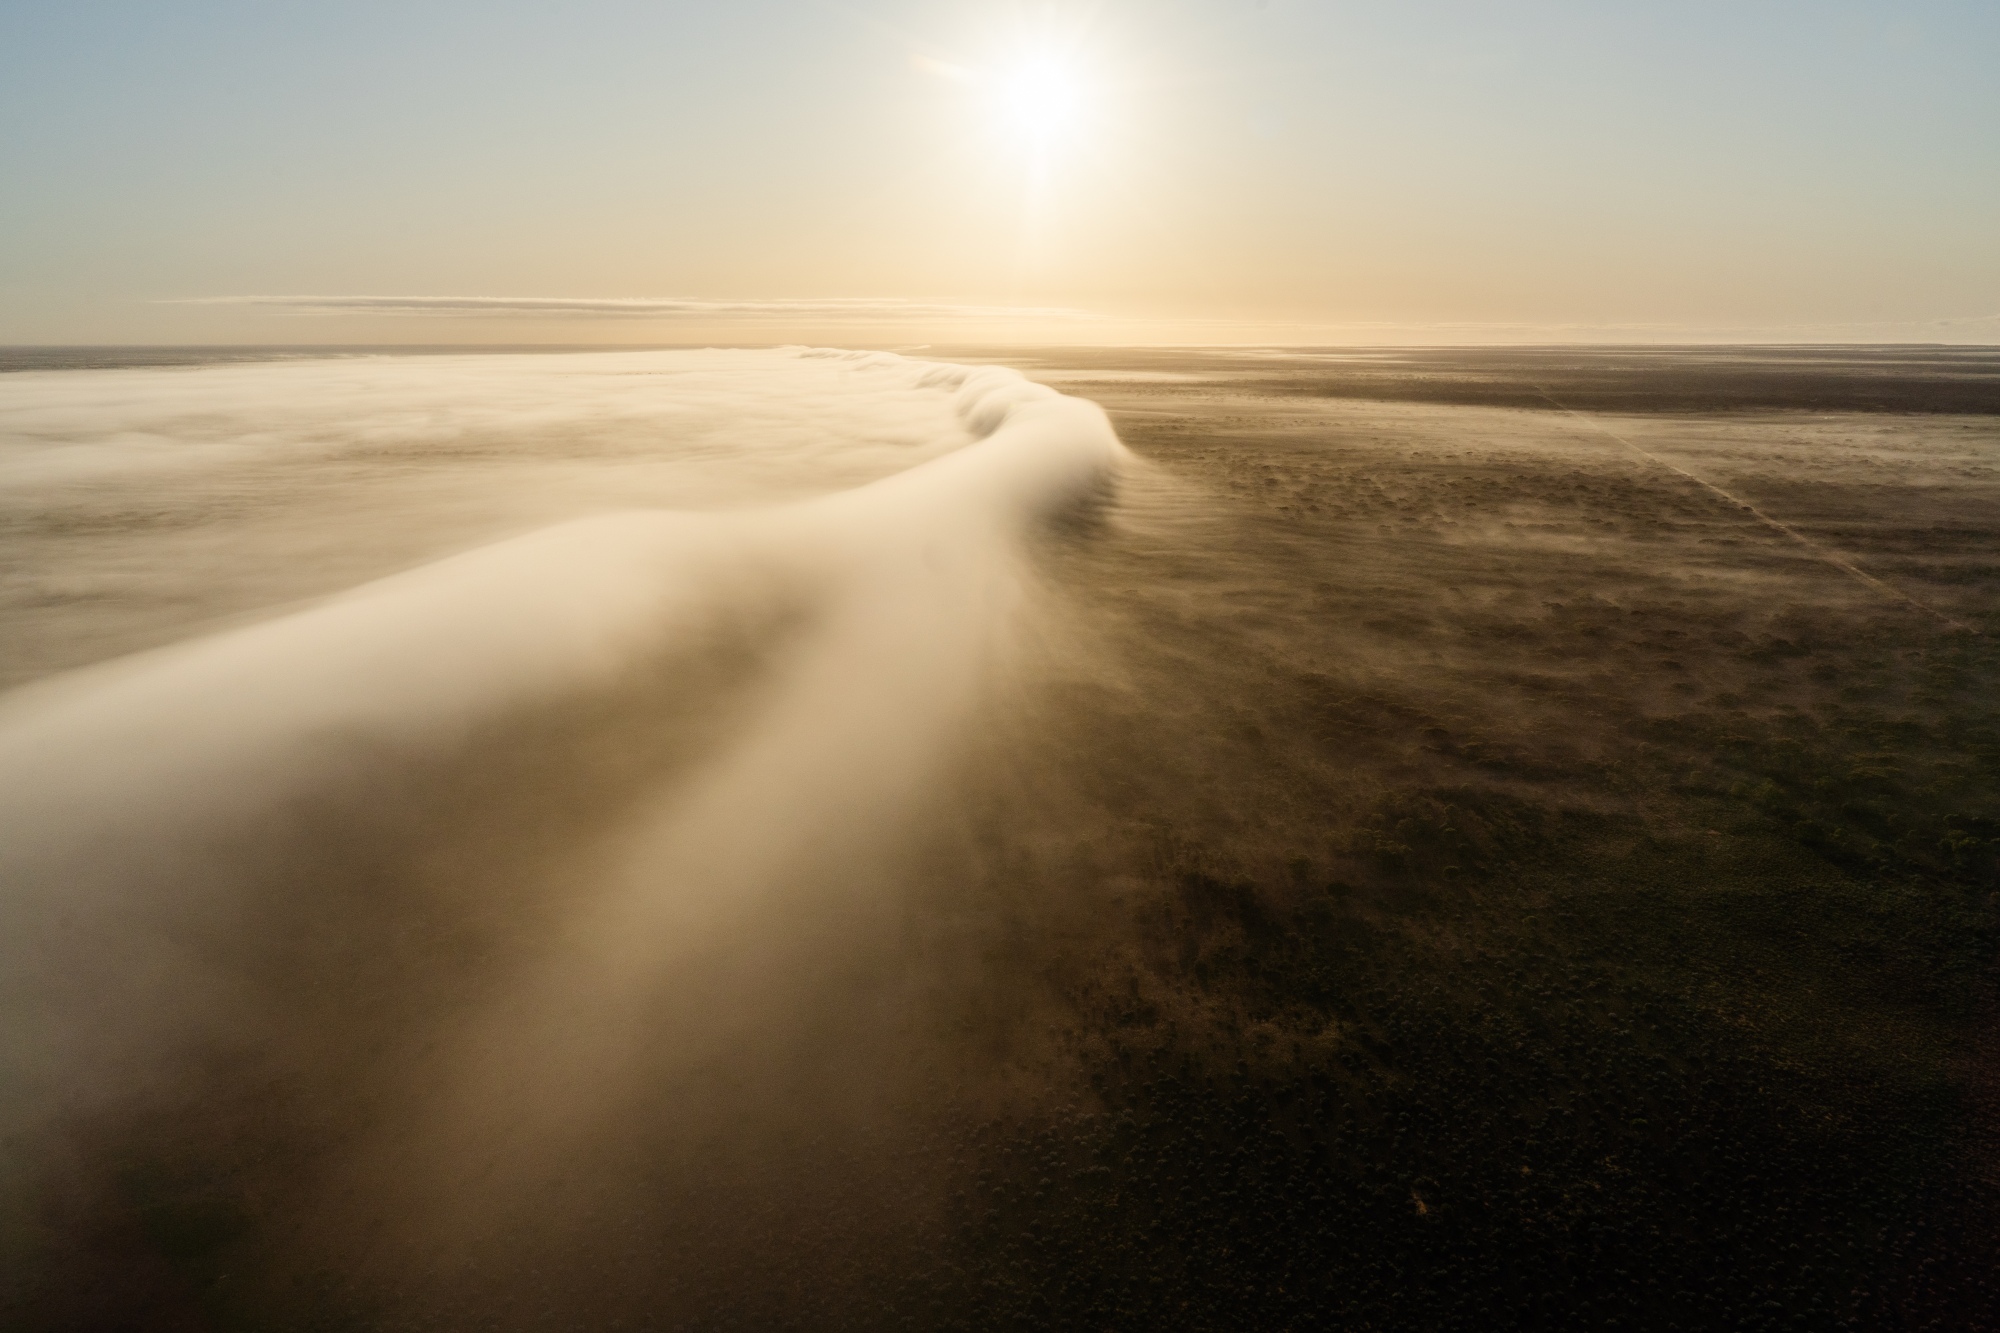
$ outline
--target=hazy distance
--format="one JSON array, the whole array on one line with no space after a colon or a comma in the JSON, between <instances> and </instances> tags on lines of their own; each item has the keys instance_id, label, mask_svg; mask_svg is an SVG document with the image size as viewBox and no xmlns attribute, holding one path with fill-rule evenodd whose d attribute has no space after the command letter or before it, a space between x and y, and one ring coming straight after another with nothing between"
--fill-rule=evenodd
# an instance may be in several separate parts
<instances>
[{"instance_id":1,"label":"hazy distance","mask_svg":"<svg viewBox=\"0 0 2000 1333\"><path fill-rule=\"evenodd\" d=\"M2000 727L2000 15L1990 3L1366 4L1334 0L823 0L0 4L0 1199L0 1327L32 1333L489 1329L1389 1330L2000 1328Z\"/></svg>"},{"instance_id":2,"label":"hazy distance","mask_svg":"<svg viewBox=\"0 0 2000 1333\"><path fill-rule=\"evenodd\" d=\"M2000 117L2000 17L1983 2L1604 5L1198 0L1090 3L663 3L346 5L308 10L203 0L166 9L137 3L0 8L0 176L23 184L0 201L0 343L754 342L1363 343L1991 340L2000 336L2000 149L1988 128ZM156 303L237 297L658 299L777 303L758 316L694 310L653 319L521 310L470 316ZM800 303L905 301L912 309L839 314Z\"/></svg>"}]
</instances>

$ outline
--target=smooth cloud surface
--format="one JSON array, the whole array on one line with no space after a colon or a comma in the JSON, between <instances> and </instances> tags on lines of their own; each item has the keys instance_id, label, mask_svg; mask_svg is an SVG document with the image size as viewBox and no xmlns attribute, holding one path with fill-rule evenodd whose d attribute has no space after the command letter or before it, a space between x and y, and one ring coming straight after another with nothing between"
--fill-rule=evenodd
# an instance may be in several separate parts
<instances>
[{"instance_id":1,"label":"smooth cloud surface","mask_svg":"<svg viewBox=\"0 0 2000 1333\"><path fill-rule=\"evenodd\" d=\"M334 591L370 561L467 550L243 627L43 680L0 700L0 989L8 1051L0 1111L25 1199L51 1142L94 1115L160 1098L208 1052L295 1072L268 1077L396 1089L400 1043L423 1038L421 1109L357 1139L329 1190L399 1214L430 1236L475 1234L521 1178L579 1151L637 1049L668 1041L692 1060L771 1002L772 982L868 910L876 866L917 815L969 719L1016 656L1036 587L1022 559L1036 526L1110 485L1125 455L1100 410L998 369L925 364L881 354L788 352L358 360L184 370L23 375L0 385L15 513L43 515L42 578L89 551L108 606L45 617L44 639L118 638L119 607L219 585L238 611L288 583L294 596ZM478 965L480 1000L427 1027L425 997L458 967L448 949L393 964L407 929L496 913L508 963ZM747 948L758 964L719 975L701 961ZM127 609L146 633L174 637L174 624Z\"/></svg>"}]
</instances>

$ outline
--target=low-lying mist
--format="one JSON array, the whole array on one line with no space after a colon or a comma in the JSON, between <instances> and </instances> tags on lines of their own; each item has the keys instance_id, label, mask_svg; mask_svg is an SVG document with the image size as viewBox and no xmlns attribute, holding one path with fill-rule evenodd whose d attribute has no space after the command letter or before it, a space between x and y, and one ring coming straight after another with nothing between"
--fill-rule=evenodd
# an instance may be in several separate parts
<instances>
[{"instance_id":1,"label":"low-lying mist","mask_svg":"<svg viewBox=\"0 0 2000 1333\"><path fill-rule=\"evenodd\" d=\"M15 1197L90 1210L108 1154L130 1151L199 1172L244 1149L297 1156L269 1182L296 1234L262 1238L264 1265L357 1274L386 1293L444 1281L436 1267L561 1245L568 1219L616 1208L630 1173L722 1134L734 1151L775 1151L745 1119L822 1132L881 1114L909 1089L907 1062L874 1063L907 995L880 981L927 841L964 814L940 794L1057 637L1027 547L1107 499L1127 458L1100 410L996 368L969 369L870 355L782 352L392 360L54 375L9 385L9 506L35 520L15 554L29 581L92 583L101 594L30 613L25 670L86 647L186 632L234 611L247 622L17 689L0 712L0 932L7 1018L6 1127ZM349 572L560 518L340 592ZM276 589L310 601L253 617Z\"/></svg>"},{"instance_id":2,"label":"low-lying mist","mask_svg":"<svg viewBox=\"0 0 2000 1333\"><path fill-rule=\"evenodd\" d=\"M2000 935L2000 431L1992 354L1537 349L1303 354L1098 349L1007 354L1071 398L1005 369L803 351L307 358L0 374L0 650L0 1014L0 1264L0 1324L30 1328L1409 1328L1985 1327L1995 1320L1994 950Z\"/></svg>"}]
</instances>

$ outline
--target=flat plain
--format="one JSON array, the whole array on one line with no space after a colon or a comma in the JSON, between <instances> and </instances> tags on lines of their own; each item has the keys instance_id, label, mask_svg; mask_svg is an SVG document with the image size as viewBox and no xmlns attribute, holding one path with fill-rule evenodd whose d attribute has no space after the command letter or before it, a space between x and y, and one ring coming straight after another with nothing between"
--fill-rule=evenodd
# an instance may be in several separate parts
<instances>
[{"instance_id":1,"label":"flat plain","mask_svg":"<svg viewBox=\"0 0 2000 1333\"><path fill-rule=\"evenodd\" d=\"M1127 911L1043 973L1063 998L1062 1042L1092 1091L1092 1113L1010 1133L967 1210L989 1312L1099 1326L1440 1328L1989 1327L2000 1314L1990 1260L2000 1249L2000 1011L1995 1004L2000 717L1994 708L2000 604L2000 357L1954 349L1541 350L1052 355L1016 363L1110 407L1124 439L1160 471L1119 539L1066 547L1064 580L1134 668L1121 682L1078 681L1063 722L1084 780L1086 864L1061 895L1077 901L1118 865Z\"/></svg>"},{"instance_id":2,"label":"flat plain","mask_svg":"<svg viewBox=\"0 0 2000 1333\"><path fill-rule=\"evenodd\" d=\"M940 359L994 359L1105 406L1140 464L1121 492L1042 543L1040 628L918 841L898 857L859 945L786 982L795 998L703 1064L636 1082L594 1153L551 1167L502 1239L406 1267L368 1259L383 1216L324 1217L299 1185L370 1116L371 1043L405 1022L442 958L479 957L481 926L437 935L351 841L283 882L340 894L367 947L287 965L326 982L315 1075L286 1090L258 1070L199 1070L170 1109L95 1127L83 1152L115 1166L38 1220L46 1263L15 1299L47 1327L276 1328L1983 1329L2000 1315L2000 353L1979 349L1559 349L942 350ZM424 778L521 826L569 817L506 795L575 722L557 717Z\"/></svg>"}]
</instances>

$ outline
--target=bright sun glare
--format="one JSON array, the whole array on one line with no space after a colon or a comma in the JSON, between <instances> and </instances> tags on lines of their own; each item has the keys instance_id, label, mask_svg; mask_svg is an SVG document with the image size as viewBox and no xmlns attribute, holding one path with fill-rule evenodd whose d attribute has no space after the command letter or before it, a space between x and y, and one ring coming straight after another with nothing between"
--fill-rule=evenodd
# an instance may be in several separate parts
<instances>
[{"instance_id":1,"label":"bright sun glare","mask_svg":"<svg viewBox=\"0 0 2000 1333\"><path fill-rule=\"evenodd\" d=\"M1010 128L1034 146L1044 147L1079 130L1086 108L1084 84L1075 69L1057 58L1041 57L1025 60L1003 73L998 81L1001 114Z\"/></svg>"}]
</instances>

